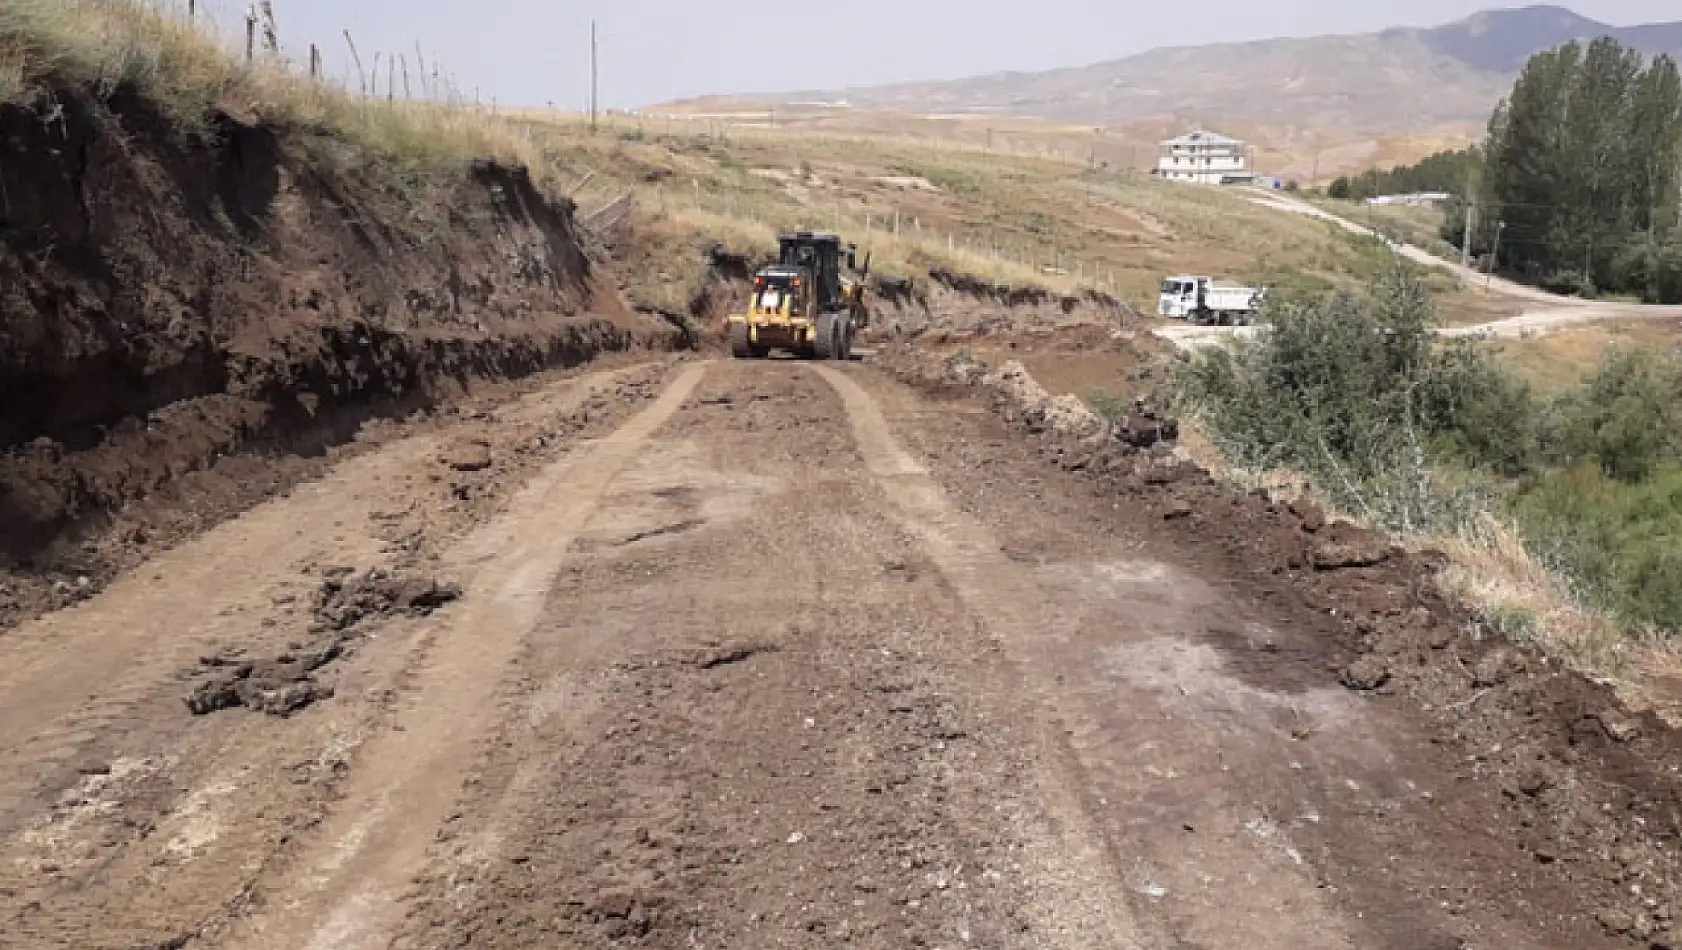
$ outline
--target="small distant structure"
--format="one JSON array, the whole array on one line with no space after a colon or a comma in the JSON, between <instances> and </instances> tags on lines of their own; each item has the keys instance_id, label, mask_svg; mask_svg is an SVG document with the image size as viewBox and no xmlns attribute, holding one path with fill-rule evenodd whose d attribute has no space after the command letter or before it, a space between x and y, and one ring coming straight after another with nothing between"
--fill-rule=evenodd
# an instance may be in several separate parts
<instances>
[{"instance_id":1,"label":"small distant structure","mask_svg":"<svg viewBox=\"0 0 1682 950\"><path fill-rule=\"evenodd\" d=\"M1247 144L1241 140L1208 130L1198 129L1184 135L1160 143L1159 162L1151 174L1169 181L1199 184L1253 184L1258 176L1251 170Z\"/></svg>"},{"instance_id":2,"label":"small distant structure","mask_svg":"<svg viewBox=\"0 0 1682 950\"><path fill-rule=\"evenodd\" d=\"M1414 193L1374 196L1366 199L1366 203L1370 205L1401 205L1425 207L1432 207L1445 203L1451 199L1450 193L1442 192L1419 192Z\"/></svg>"}]
</instances>

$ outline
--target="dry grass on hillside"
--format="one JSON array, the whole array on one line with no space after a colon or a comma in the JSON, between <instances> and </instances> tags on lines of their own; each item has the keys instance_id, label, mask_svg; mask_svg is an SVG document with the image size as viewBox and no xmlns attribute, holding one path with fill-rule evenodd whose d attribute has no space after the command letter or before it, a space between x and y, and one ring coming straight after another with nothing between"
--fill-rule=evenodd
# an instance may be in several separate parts
<instances>
[{"instance_id":1,"label":"dry grass on hillside","mask_svg":"<svg viewBox=\"0 0 1682 950\"><path fill-rule=\"evenodd\" d=\"M932 114L893 109L772 106L766 103L725 97L709 97L648 107L648 124L671 131L727 122L746 130L774 123L779 129L869 136L1029 157L1059 157L1080 163L1092 158L1116 170L1149 168L1154 164L1159 142L1189 130L1185 121L1167 117L1099 125L1031 116L992 114ZM1243 139L1253 147L1257 170L1309 184L1314 175L1323 183L1338 175L1414 162L1437 151L1465 146L1483 134L1481 126L1452 126L1392 133L1375 133L1360 129L1328 127L1307 128L1241 121L1216 123L1218 130Z\"/></svg>"},{"instance_id":2,"label":"dry grass on hillside","mask_svg":"<svg viewBox=\"0 0 1682 950\"><path fill-rule=\"evenodd\" d=\"M446 101L388 101L352 95L330 83L313 81L269 55L259 55L251 64L234 55L202 24L189 23L173 5L132 0L0 0L0 103L40 106L57 88L82 87L106 95L129 89L155 102L183 131L204 131L211 111L217 108L240 117L329 133L366 151L366 158L422 167L439 166L482 154L527 163L541 179L551 166L523 127L474 106Z\"/></svg>"},{"instance_id":3,"label":"dry grass on hillside","mask_svg":"<svg viewBox=\"0 0 1682 950\"><path fill-rule=\"evenodd\" d=\"M1601 365L1603 357L1610 351L1619 348L1645 349L1660 352L1674 351L1682 346L1682 319L1629 319L1590 325L1574 326L1528 337L1492 340L1482 344L1492 350L1499 362L1544 394L1555 394L1582 383Z\"/></svg>"},{"instance_id":4,"label":"dry grass on hillside","mask_svg":"<svg viewBox=\"0 0 1682 950\"><path fill-rule=\"evenodd\" d=\"M1095 169L1074 162L856 135L785 129L701 127L667 133L663 124L615 117L603 129L627 150L663 151L673 173L653 175L657 182L626 184L647 206L696 208L773 227L833 227L877 251L876 263L908 273L939 264L1007 283L1036 283L1061 290L1087 285L1113 293L1140 309L1151 309L1163 275L1188 272L1265 283L1290 291L1312 291L1364 281L1375 271L1384 251L1322 222L1260 208L1233 190L1172 185L1140 175ZM560 134L575 134L576 121L554 116L548 124Z\"/></svg>"}]
</instances>

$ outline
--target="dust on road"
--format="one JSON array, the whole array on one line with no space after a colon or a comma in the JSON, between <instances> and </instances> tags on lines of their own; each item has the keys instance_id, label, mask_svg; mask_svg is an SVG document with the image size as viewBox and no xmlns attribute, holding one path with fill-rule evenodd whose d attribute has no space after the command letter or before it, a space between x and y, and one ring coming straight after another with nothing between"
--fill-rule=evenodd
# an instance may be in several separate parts
<instances>
[{"instance_id":1,"label":"dust on road","mask_svg":"<svg viewBox=\"0 0 1682 950\"><path fill-rule=\"evenodd\" d=\"M873 369L778 362L695 363L558 383L510 411L399 441L162 557L94 599L2 639L0 914L8 947L903 946L908 947L1587 948L1624 946L1557 877L1512 868L1461 843L1470 821L1495 838L1515 827L1494 790L1440 803L1452 763L1425 720L1341 687L1313 647L1326 619L1243 581L1225 561L1181 552L1136 502L1104 497L1040 458L977 403L923 396ZM307 672L331 692L284 717L241 707L196 717L182 700L218 664L310 654L326 583L388 563L461 593L434 609L357 615L333 660ZM496 468L517 444L530 450L523 465Z\"/></svg>"}]
</instances>

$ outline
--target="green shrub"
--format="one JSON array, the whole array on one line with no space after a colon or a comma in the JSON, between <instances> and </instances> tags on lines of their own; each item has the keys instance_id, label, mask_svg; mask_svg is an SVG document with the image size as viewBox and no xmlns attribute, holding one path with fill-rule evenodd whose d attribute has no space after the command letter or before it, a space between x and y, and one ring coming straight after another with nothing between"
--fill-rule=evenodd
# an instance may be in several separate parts
<instances>
[{"instance_id":1,"label":"green shrub","mask_svg":"<svg viewBox=\"0 0 1682 950\"><path fill-rule=\"evenodd\" d=\"M1663 356L1641 349L1615 349L1605 356L1600 367L1581 390L1559 398L1548 417L1543 435L1553 464L1562 467L1591 463L1608 477L1628 483L1640 483L1666 462L1682 460L1682 409L1676 402L1682 395L1682 364L1673 356Z\"/></svg>"},{"instance_id":2,"label":"green shrub","mask_svg":"<svg viewBox=\"0 0 1682 950\"><path fill-rule=\"evenodd\" d=\"M1194 355L1180 364L1170 387L1180 411L1203 421L1211 436L1233 462L1252 470L1291 469L1307 475L1340 506L1396 529L1411 531L1452 528L1481 507L1489 491L1476 472L1507 473L1526 470L1534 456L1534 411L1529 393L1465 344L1442 344L1433 332L1434 312L1429 293L1413 271L1397 261L1384 268L1367 295L1331 294L1303 303L1275 304L1266 316L1271 326L1252 339ZM1444 474L1437 465L1444 456L1457 457L1472 474Z\"/></svg>"},{"instance_id":3,"label":"green shrub","mask_svg":"<svg viewBox=\"0 0 1682 950\"><path fill-rule=\"evenodd\" d=\"M1522 492L1512 506L1528 547L1548 565L1566 577L1584 600L1609 612L1630 630L1682 630L1682 463L1666 462L1637 484L1612 478L1588 463L1548 475Z\"/></svg>"}]
</instances>

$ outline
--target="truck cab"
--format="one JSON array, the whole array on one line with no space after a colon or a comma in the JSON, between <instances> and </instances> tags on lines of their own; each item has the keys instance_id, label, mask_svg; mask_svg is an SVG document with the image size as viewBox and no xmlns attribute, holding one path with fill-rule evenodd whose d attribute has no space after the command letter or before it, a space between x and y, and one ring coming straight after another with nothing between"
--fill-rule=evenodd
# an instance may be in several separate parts
<instances>
[{"instance_id":1,"label":"truck cab","mask_svg":"<svg viewBox=\"0 0 1682 950\"><path fill-rule=\"evenodd\" d=\"M1163 279L1157 312L1159 316L1185 320L1199 309L1202 291L1207 288L1210 281L1208 277L1177 276Z\"/></svg>"}]
</instances>

